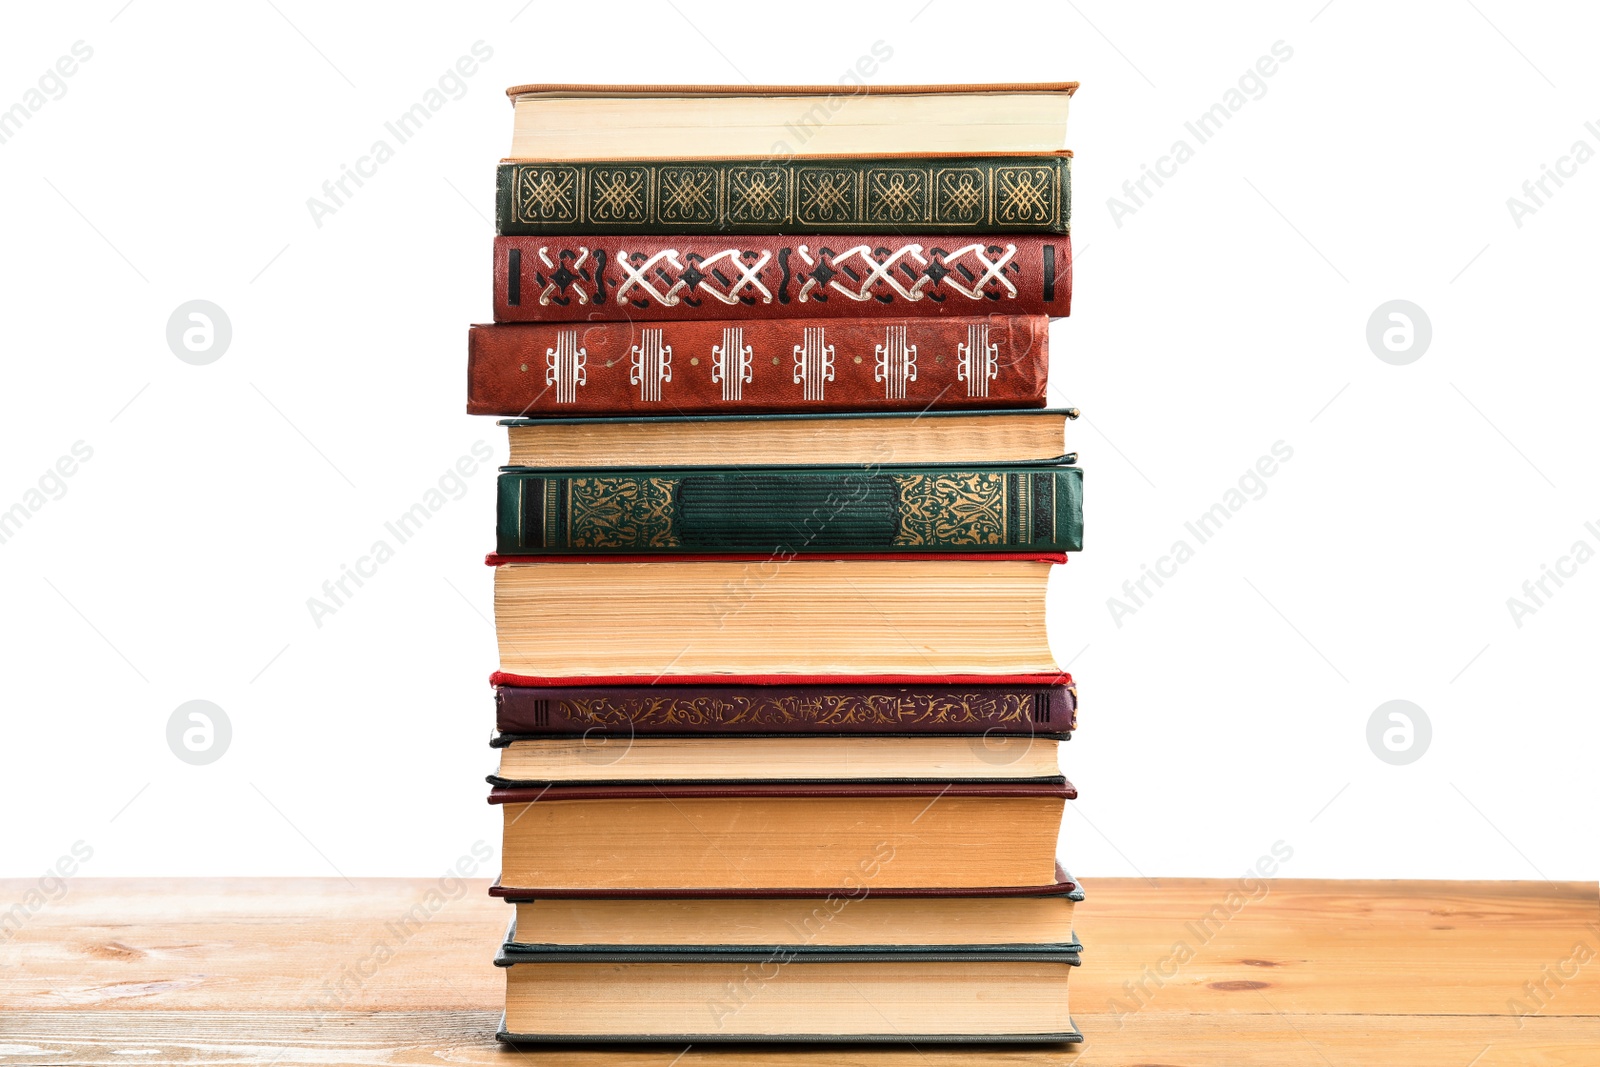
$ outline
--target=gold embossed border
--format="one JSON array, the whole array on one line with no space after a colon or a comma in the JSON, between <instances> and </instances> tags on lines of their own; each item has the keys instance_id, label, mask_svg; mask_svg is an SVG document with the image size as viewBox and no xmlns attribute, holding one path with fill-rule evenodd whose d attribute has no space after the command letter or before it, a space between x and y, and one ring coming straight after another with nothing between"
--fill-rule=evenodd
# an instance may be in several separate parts
<instances>
[{"instance_id":1,"label":"gold embossed border","mask_svg":"<svg viewBox=\"0 0 1600 1067\"><path fill-rule=\"evenodd\" d=\"M841 694L802 696L793 694L756 698L741 695L645 696L624 702L605 697L560 700L559 708L571 721L598 728L702 729L746 726L767 728L840 727L895 729L911 727L967 728L1033 724L1034 699L1030 693L991 694L955 691L938 697Z\"/></svg>"}]
</instances>

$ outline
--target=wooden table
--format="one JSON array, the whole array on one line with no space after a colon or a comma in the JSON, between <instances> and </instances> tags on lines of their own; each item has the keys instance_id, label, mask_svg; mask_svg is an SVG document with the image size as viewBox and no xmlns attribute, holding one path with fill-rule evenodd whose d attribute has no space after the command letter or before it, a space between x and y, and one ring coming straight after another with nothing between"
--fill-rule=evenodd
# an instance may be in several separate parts
<instances>
[{"instance_id":1,"label":"wooden table","mask_svg":"<svg viewBox=\"0 0 1600 1067\"><path fill-rule=\"evenodd\" d=\"M1073 1013L1089 1041L1069 1050L904 1050L872 1059L902 1067L1036 1064L1321 1067L1600 1066L1600 896L1594 883L1278 881L1254 899L1226 880L1089 880L1079 923L1086 963L1074 976ZM481 881L459 887L430 880L74 880L57 901L26 896L39 882L0 880L0 1064L460 1064L693 1067L763 1063L850 1067L870 1062L853 1051L753 1052L702 1047L620 1052L511 1052L493 1043L503 979L489 963L508 909L485 896ZM27 900L20 925L11 903Z\"/></svg>"}]
</instances>

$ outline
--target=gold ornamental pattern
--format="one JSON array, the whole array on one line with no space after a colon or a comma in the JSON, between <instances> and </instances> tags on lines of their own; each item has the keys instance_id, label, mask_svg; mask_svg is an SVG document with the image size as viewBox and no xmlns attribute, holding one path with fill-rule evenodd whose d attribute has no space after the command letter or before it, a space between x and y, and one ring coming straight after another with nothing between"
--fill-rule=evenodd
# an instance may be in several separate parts
<instances>
[{"instance_id":1,"label":"gold ornamental pattern","mask_svg":"<svg viewBox=\"0 0 1600 1067\"><path fill-rule=\"evenodd\" d=\"M516 218L521 222L569 224L577 222L579 217L578 175L573 167L522 167L517 170L513 199Z\"/></svg>"},{"instance_id":2,"label":"gold ornamental pattern","mask_svg":"<svg viewBox=\"0 0 1600 1067\"><path fill-rule=\"evenodd\" d=\"M894 544L901 546L960 546L1001 545L1006 543L1006 474L997 472L972 472L957 474L906 474L896 478L900 507L900 529Z\"/></svg>"},{"instance_id":3,"label":"gold ornamental pattern","mask_svg":"<svg viewBox=\"0 0 1600 1067\"><path fill-rule=\"evenodd\" d=\"M1056 173L1053 168L1033 167L1001 167L995 173L998 221L1009 223L1039 223L1047 221L1052 217L1055 201L1053 186Z\"/></svg>"},{"instance_id":4,"label":"gold ornamental pattern","mask_svg":"<svg viewBox=\"0 0 1600 1067\"><path fill-rule=\"evenodd\" d=\"M679 542L674 533L673 479L653 477L574 477L569 480L568 546L575 549L665 549L678 547Z\"/></svg>"},{"instance_id":5,"label":"gold ornamental pattern","mask_svg":"<svg viewBox=\"0 0 1600 1067\"><path fill-rule=\"evenodd\" d=\"M859 232L915 226L933 233L1067 232L1070 203L1070 164L1067 156L1041 156L1025 162L1013 157L935 159L931 161L852 159L771 161L685 161L585 163L502 163L499 212L501 234L630 232L683 233Z\"/></svg>"},{"instance_id":6,"label":"gold ornamental pattern","mask_svg":"<svg viewBox=\"0 0 1600 1067\"><path fill-rule=\"evenodd\" d=\"M1034 697L1023 693L991 694L953 691L942 695L875 695L833 694L806 696L788 694L757 698L738 695L648 696L621 702L604 697L561 700L558 707L572 721L596 728L697 728L746 726L767 728L854 727L893 729L905 727L982 728L1009 725L1030 725L1033 721Z\"/></svg>"}]
</instances>

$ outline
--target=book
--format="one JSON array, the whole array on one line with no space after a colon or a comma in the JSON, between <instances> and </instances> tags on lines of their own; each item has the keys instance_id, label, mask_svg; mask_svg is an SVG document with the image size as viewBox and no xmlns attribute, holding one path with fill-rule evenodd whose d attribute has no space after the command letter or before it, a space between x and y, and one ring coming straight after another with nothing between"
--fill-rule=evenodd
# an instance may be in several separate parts
<instances>
[{"instance_id":1,"label":"book","mask_svg":"<svg viewBox=\"0 0 1600 1067\"><path fill-rule=\"evenodd\" d=\"M563 160L716 157L786 158L798 155L811 156L1051 153L1064 148L1069 100L1078 83L870 86L857 77L851 84L792 86L526 84L507 89L514 111L510 159ZM872 71L893 52L880 41L862 61Z\"/></svg>"},{"instance_id":2,"label":"book","mask_svg":"<svg viewBox=\"0 0 1600 1067\"><path fill-rule=\"evenodd\" d=\"M918 685L826 683L820 684L762 684L746 679L707 684L602 685L588 679L528 679L499 675L494 690L498 741L562 735L641 737L750 736L896 736L1069 737L1076 724L1077 695L1071 675L1061 675L1054 685L996 678L975 684L937 678ZM527 685L530 680L556 684Z\"/></svg>"},{"instance_id":3,"label":"book","mask_svg":"<svg viewBox=\"0 0 1600 1067\"><path fill-rule=\"evenodd\" d=\"M725 1057L1052 1056L1083 1040L1067 1009L1068 978L1084 950L1073 925L1082 892L1055 861L1067 802L1078 796L1059 759L1076 723L1077 691L1052 656L1044 609L1053 567L1082 547L1082 474L1065 432L1077 409L1047 410L1050 319L1070 314L1072 155L1064 145L1073 83L868 87L863 66L836 86L521 85L512 88L513 147L497 169L491 322L469 328L467 412L504 418L511 456L497 476L494 605L499 664L488 803L500 812L502 873L490 890L513 914L494 961L507 980L498 1040L524 1052L591 1056L595 1047L676 1054L703 1042Z\"/></svg>"},{"instance_id":4,"label":"book","mask_svg":"<svg viewBox=\"0 0 1600 1067\"><path fill-rule=\"evenodd\" d=\"M1054 944L1073 951L1082 950L1073 928L1073 908L1085 894L1058 865L1054 884L998 890L988 888L951 891L860 889L823 896L627 895L566 897L525 893L496 884L490 891L515 906L515 936L508 946L648 948L719 945L771 948L786 944L799 951L840 947L875 948L923 944L941 946Z\"/></svg>"},{"instance_id":5,"label":"book","mask_svg":"<svg viewBox=\"0 0 1600 1067\"><path fill-rule=\"evenodd\" d=\"M653 234L902 232L923 234L1068 233L1070 217L1070 153L1028 156L838 157L826 159L704 159L505 162L497 170L496 230L501 235L632 233Z\"/></svg>"},{"instance_id":6,"label":"book","mask_svg":"<svg viewBox=\"0 0 1600 1067\"><path fill-rule=\"evenodd\" d=\"M494 322L642 321L636 376L648 392L671 375L659 322L720 319L882 319L999 314L1065 316L1071 311L1071 236L1020 235L927 237L898 235L731 235L727 236L569 235L496 238L494 253ZM837 363L822 331L807 333L793 356L794 378L810 383L806 395L819 394Z\"/></svg>"},{"instance_id":7,"label":"book","mask_svg":"<svg viewBox=\"0 0 1600 1067\"><path fill-rule=\"evenodd\" d=\"M953 889L1042 885L1055 880L1055 850L1066 801L1077 795L1070 783L919 782L915 783L687 783L556 784L535 788L494 788L489 798L503 812L502 882L512 885L589 889L809 889L822 896L837 890L938 887Z\"/></svg>"},{"instance_id":8,"label":"book","mask_svg":"<svg viewBox=\"0 0 1600 1067\"><path fill-rule=\"evenodd\" d=\"M632 900L646 902L665 900L697 900L720 901L740 899L780 900L837 899L840 894L802 887L743 888L739 887L654 887L645 889L625 887L598 888L542 886L535 887L507 885L501 877L489 886L488 895L514 903L541 900ZM1054 880L1023 886L944 887L940 886L892 887L875 886L867 893L856 887L852 899L878 898L889 899L907 898L932 899L975 897L1001 899L1056 895L1062 892L1075 903L1084 900L1083 888L1057 863Z\"/></svg>"},{"instance_id":9,"label":"book","mask_svg":"<svg viewBox=\"0 0 1600 1067\"><path fill-rule=\"evenodd\" d=\"M1061 782L1056 739L1024 736L970 737L864 737L860 736L758 737L646 737L603 733L574 737L511 738L498 743L499 770L487 780L496 787L525 787L559 783L611 784L629 782L744 783L766 781L846 782L851 781L896 782L936 781Z\"/></svg>"},{"instance_id":10,"label":"book","mask_svg":"<svg viewBox=\"0 0 1600 1067\"><path fill-rule=\"evenodd\" d=\"M1044 602L1050 563L1066 557L1041 554L1029 559L1000 560L981 557L830 559L788 558L657 560L638 562L632 557L590 561L500 562L495 571L495 617L502 672L579 679L613 674L670 680L685 675L787 675L807 678L885 674L932 680L951 674L988 675L1057 674L1045 633Z\"/></svg>"},{"instance_id":11,"label":"book","mask_svg":"<svg viewBox=\"0 0 1600 1067\"><path fill-rule=\"evenodd\" d=\"M726 945L648 951L585 947L579 950L519 947L510 929L494 964L506 970L506 1007L497 1039L508 1044L671 1043L682 1044L783 1041L921 1044L979 1040L1031 1044L1082 1041L1066 1007L1067 980L1081 953L1057 945L944 947L894 946L884 949L750 949Z\"/></svg>"},{"instance_id":12,"label":"book","mask_svg":"<svg viewBox=\"0 0 1600 1067\"><path fill-rule=\"evenodd\" d=\"M1081 470L1072 466L1009 466L947 467L876 466L532 469L520 467L503 469L498 478L497 552L500 556L579 554L659 554L749 552L786 556L824 552L929 554L950 551L1079 550L1082 542Z\"/></svg>"},{"instance_id":13,"label":"book","mask_svg":"<svg viewBox=\"0 0 1600 1067\"><path fill-rule=\"evenodd\" d=\"M1066 422L1078 417L1077 409L969 412L790 414L786 415L626 416L607 418L546 417L508 421L509 467L572 467L839 464L991 464L1074 461L1071 453L1063 455Z\"/></svg>"},{"instance_id":14,"label":"book","mask_svg":"<svg viewBox=\"0 0 1600 1067\"><path fill-rule=\"evenodd\" d=\"M677 322L515 323L473 325L468 334L468 413L511 416L537 415L712 414L858 410L926 412L946 409L1041 408L1046 402L1049 336L1046 316L995 315L963 317L816 321L805 319L715 319ZM816 376L806 377L808 330L828 359ZM667 376L644 374L648 344L659 345ZM658 331L659 338L646 344L645 330Z\"/></svg>"}]
</instances>

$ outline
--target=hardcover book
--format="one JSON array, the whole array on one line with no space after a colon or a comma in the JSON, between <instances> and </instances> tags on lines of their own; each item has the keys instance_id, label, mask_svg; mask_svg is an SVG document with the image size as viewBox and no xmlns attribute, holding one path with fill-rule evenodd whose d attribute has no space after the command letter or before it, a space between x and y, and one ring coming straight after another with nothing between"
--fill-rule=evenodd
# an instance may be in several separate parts
<instances>
[{"instance_id":1,"label":"hardcover book","mask_svg":"<svg viewBox=\"0 0 1600 1067\"><path fill-rule=\"evenodd\" d=\"M504 1043L705 1043L765 1041L856 1042L912 1044L958 1042L1057 1043L1082 1041L1066 1007L1067 978L1080 961L1078 948L1059 945L935 947L894 945L883 949L775 946L775 950L728 945L647 950L587 946L577 949L519 946L513 928L493 962L507 971L506 1010L497 1038Z\"/></svg>"},{"instance_id":2,"label":"hardcover book","mask_svg":"<svg viewBox=\"0 0 1600 1067\"><path fill-rule=\"evenodd\" d=\"M1066 422L1079 417L1076 409L1018 411L954 411L703 416L641 415L606 418L547 417L508 421L509 466L587 468L656 466L847 465L948 465L1073 462L1073 454L1063 455Z\"/></svg>"},{"instance_id":3,"label":"hardcover book","mask_svg":"<svg viewBox=\"0 0 1600 1067\"><path fill-rule=\"evenodd\" d=\"M997 314L971 317L833 320L825 324L798 318L606 323L507 323L472 326L468 338L468 413L508 416L652 413L672 415L856 410L907 411L1044 406L1048 368L1048 318ZM808 377L808 347L814 339L827 358L815 375ZM660 365L645 358L652 344L659 347Z\"/></svg>"},{"instance_id":4,"label":"hardcover book","mask_svg":"<svg viewBox=\"0 0 1600 1067\"><path fill-rule=\"evenodd\" d=\"M839 899L864 900L868 895L875 899L910 899L928 901L953 901L968 897L992 900L1063 896L1074 903L1085 900L1083 888L1057 862L1053 879L1035 885L954 887L932 885L913 887L875 886L868 893L855 886L851 896L802 887L731 888L727 887L579 888L555 886L519 886L497 879L489 888L488 895L516 904L540 900L583 901L598 903L608 901L632 901L648 910L648 905L660 901L709 901L717 907L734 900L806 901L814 898L835 901Z\"/></svg>"},{"instance_id":5,"label":"hardcover book","mask_svg":"<svg viewBox=\"0 0 1600 1067\"><path fill-rule=\"evenodd\" d=\"M1058 865L1055 884L1006 890L978 889L949 893L918 890L876 891L864 885L858 891L811 897L735 895L565 897L525 893L496 884L489 892L515 905L515 937L506 947L609 947L613 949L706 946L885 949L891 946L993 946L1056 945L1073 952L1082 950L1073 928L1073 909L1084 893Z\"/></svg>"},{"instance_id":6,"label":"hardcover book","mask_svg":"<svg viewBox=\"0 0 1600 1067\"><path fill-rule=\"evenodd\" d=\"M647 393L671 377L672 363L659 322L721 319L885 319L992 314L1066 316L1071 308L1071 236L953 236L850 235L686 237L634 235L496 237L494 261L494 321L499 322L643 321L634 376ZM837 360L821 327L807 332L794 354L794 377L819 396Z\"/></svg>"},{"instance_id":7,"label":"hardcover book","mask_svg":"<svg viewBox=\"0 0 1600 1067\"><path fill-rule=\"evenodd\" d=\"M789 160L707 159L502 163L497 172L497 233L504 235L635 233L653 234L909 232L923 234L1068 233L1070 212L1070 154L1031 156L869 157Z\"/></svg>"},{"instance_id":8,"label":"hardcover book","mask_svg":"<svg viewBox=\"0 0 1600 1067\"><path fill-rule=\"evenodd\" d=\"M559 784L535 788L495 788L489 798L503 813L502 882L518 886L549 886L567 889L811 889L813 896L860 888L970 888L1039 886L1054 881L1056 845L1066 801L1077 794L1068 782L993 783L989 782L843 783L761 782L690 784L681 783Z\"/></svg>"},{"instance_id":9,"label":"hardcover book","mask_svg":"<svg viewBox=\"0 0 1600 1067\"><path fill-rule=\"evenodd\" d=\"M570 470L511 468L503 470L498 481L497 553L501 555L734 553L751 552L788 556L822 552L923 554L951 551L1079 550L1082 542L1081 469L1056 466L960 467L860 467L621 468Z\"/></svg>"},{"instance_id":10,"label":"hardcover book","mask_svg":"<svg viewBox=\"0 0 1600 1067\"><path fill-rule=\"evenodd\" d=\"M670 681L687 676L787 675L799 682L834 676L891 675L926 681L953 675L985 676L1058 673L1045 632L1045 594L1051 564L1064 554L1005 559L993 554L971 556L830 558L767 556L728 559L636 557L546 557L546 561L500 561L495 572L495 617L502 672L579 679L612 674Z\"/></svg>"},{"instance_id":11,"label":"hardcover book","mask_svg":"<svg viewBox=\"0 0 1600 1067\"><path fill-rule=\"evenodd\" d=\"M789 962L909 962L913 960L978 963L1007 958L1078 965L1082 946L1075 936L1063 943L1007 945L979 942L971 944L848 945L707 943L678 945L634 945L592 944L557 945L522 942L512 921L495 964L505 968L519 963L718 962L755 962L777 955Z\"/></svg>"},{"instance_id":12,"label":"hardcover book","mask_svg":"<svg viewBox=\"0 0 1600 1067\"><path fill-rule=\"evenodd\" d=\"M578 737L496 738L501 763L488 782L498 787L523 787L562 783L606 784L627 782L746 783L772 781L799 782L930 782L934 781L1061 782L1057 739L1034 737L866 737L858 736L758 737L640 737L603 733Z\"/></svg>"},{"instance_id":13,"label":"hardcover book","mask_svg":"<svg viewBox=\"0 0 1600 1067\"><path fill-rule=\"evenodd\" d=\"M1063 150L1069 101L1078 83L932 85L914 86L872 85L855 74L871 75L893 51L880 40L858 62L850 84L801 86L635 85L531 84L507 89L515 110L510 158L522 160L675 159L686 157L749 157L757 160L867 155L1036 154Z\"/></svg>"},{"instance_id":14,"label":"hardcover book","mask_svg":"<svg viewBox=\"0 0 1600 1067\"><path fill-rule=\"evenodd\" d=\"M1068 737L1076 725L1077 696L1071 675L1062 675L1056 685L994 679L977 685L936 679L921 685L857 684L756 684L746 681L718 684L598 685L584 679L564 679L553 685L495 685L496 722L501 739L580 735L585 737L806 736L893 736Z\"/></svg>"}]
</instances>

